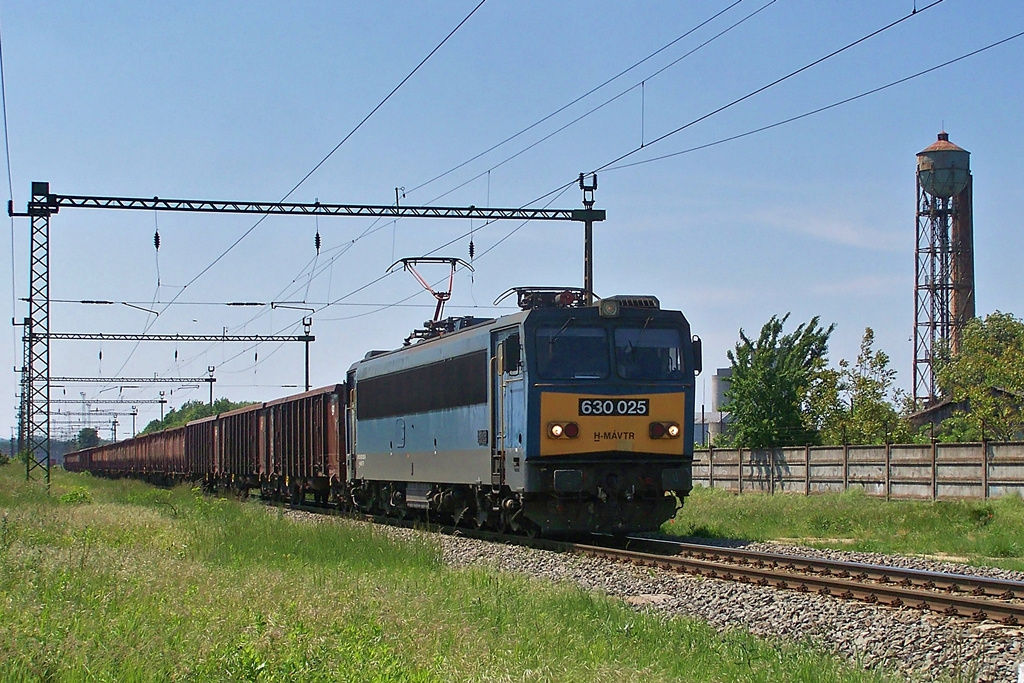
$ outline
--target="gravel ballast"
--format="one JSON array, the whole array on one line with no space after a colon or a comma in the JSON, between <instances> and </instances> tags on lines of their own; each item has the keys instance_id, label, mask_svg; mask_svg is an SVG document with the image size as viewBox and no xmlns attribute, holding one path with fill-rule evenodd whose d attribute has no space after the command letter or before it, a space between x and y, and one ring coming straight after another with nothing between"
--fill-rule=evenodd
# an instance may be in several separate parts
<instances>
[{"instance_id":1,"label":"gravel ballast","mask_svg":"<svg viewBox=\"0 0 1024 683\"><path fill-rule=\"evenodd\" d=\"M905 681L931 681L943 676L951 680L987 683L1017 680L1019 663L1024 661L1024 630L991 622L978 622L905 608L895 608L854 601L674 573L667 570L637 567L621 563L454 536L431 534L446 564L453 567L482 566L558 582L571 582L584 588L622 599L636 609L700 619L723 631L740 628L774 641L810 641L858 666L881 671ZM826 550L761 543L746 543L743 547L749 550L823 557L841 560L1024 580L1024 574L991 568L981 568L917 558ZM409 538L425 532L389 527L379 527L398 538Z\"/></svg>"},{"instance_id":2,"label":"gravel ballast","mask_svg":"<svg viewBox=\"0 0 1024 683\"><path fill-rule=\"evenodd\" d=\"M877 606L855 601L692 576L596 559L449 536L438 537L445 562L451 566L483 565L555 581L571 581L579 586L621 598L638 609L702 619L722 631L739 628L769 639L812 642L863 667L902 675L907 681L930 681L942 674L959 681L1016 681L1018 662L1024 661L1024 631L990 622L975 622L909 609ZM776 546L771 544L745 544L748 550L815 555L860 562L904 566L935 571L954 571L1023 580L1020 574L998 570L976 571L972 568L918 559Z\"/></svg>"}]
</instances>

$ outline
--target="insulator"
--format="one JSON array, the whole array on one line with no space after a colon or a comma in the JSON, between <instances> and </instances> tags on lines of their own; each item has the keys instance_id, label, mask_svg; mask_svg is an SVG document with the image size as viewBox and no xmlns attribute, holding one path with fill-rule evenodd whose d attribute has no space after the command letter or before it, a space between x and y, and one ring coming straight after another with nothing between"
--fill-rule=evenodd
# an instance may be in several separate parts
<instances>
[{"instance_id":1,"label":"insulator","mask_svg":"<svg viewBox=\"0 0 1024 683\"><path fill-rule=\"evenodd\" d=\"M475 255L475 245L472 239L469 243L469 257L472 261Z\"/></svg>"},{"instance_id":2,"label":"insulator","mask_svg":"<svg viewBox=\"0 0 1024 683\"><path fill-rule=\"evenodd\" d=\"M101 349L98 353L98 359L101 360L102 360L103 356L102 351Z\"/></svg>"},{"instance_id":3,"label":"insulator","mask_svg":"<svg viewBox=\"0 0 1024 683\"><path fill-rule=\"evenodd\" d=\"M258 362L258 352L255 352L254 355L254 363Z\"/></svg>"},{"instance_id":4,"label":"insulator","mask_svg":"<svg viewBox=\"0 0 1024 683\"><path fill-rule=\"evenodd\" d=\"M176 362L178 359L178 351L176 348L174 352L174 358Z\"/></svg>"},{"instance_id":5,"label":"insulator","mask_svg":"<svg viewBox=\"0 0 1024 683\"><path fill-rule=\"evenodd\" d=\"M321 248L321 242L322 244L320 232L319 234L318 230L315 236L315 244L316 252L319 253Z\"/></svg>"},{"instance_id":6,"label":"insulator","mask_svg":"<svg viewBox=\"0 0 1024 683\"><path fill-rule=\"evenodd\" d=\"M159 250L161 242L160 235L158 231L157 230L154 234L154 245L156 250Z\"/></svg>"}]
</instances>

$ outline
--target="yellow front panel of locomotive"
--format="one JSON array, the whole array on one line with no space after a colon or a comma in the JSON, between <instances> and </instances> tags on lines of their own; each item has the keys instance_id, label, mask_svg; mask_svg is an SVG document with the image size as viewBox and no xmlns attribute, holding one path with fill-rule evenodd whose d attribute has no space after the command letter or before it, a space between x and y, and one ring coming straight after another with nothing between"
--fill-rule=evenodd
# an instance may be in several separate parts
<instances>
[{"instance_id":1,"label":"yellow front panel of locomotive","mask_svg":"<svg viewBox=\"0 0 1024 683\"><path fill-rule=\"evenodd\" d=\"M654 422L675 422L682 428L685 421L685 393L671 393L619 396L595 396L583 394L545 392L541 394L540 456L571 455L610 451L618 451L676 455L683 455L683 433L677 438L651 438L649 425ZM648 401L647 415L625 414L583 414L582 401L592 405L598 401L607 406L610 400L614 407L625 409L602 412L627 413L642 401ZM579 427L579 436L575 438L550 438L548 428L551 423L563 424L574 421Z\"/></svg>"}]
</instances>

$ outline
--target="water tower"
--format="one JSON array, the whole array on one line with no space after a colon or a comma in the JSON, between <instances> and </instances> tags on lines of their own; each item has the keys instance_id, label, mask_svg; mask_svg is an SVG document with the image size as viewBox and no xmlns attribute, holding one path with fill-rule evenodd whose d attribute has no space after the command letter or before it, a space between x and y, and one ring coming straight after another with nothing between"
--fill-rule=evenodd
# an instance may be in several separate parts
<instances>
[{"instance_id":1,"label":"water tower","mask_svg":"<svg viewBox=\"0 0 1024 683\"><path fill-rule=\"evenodd\" d=\"M950 142L947 132L940 132L937 141L917 155L916 263L914 348L915 354L913 373L914 398L920 407L929 407L937 401L933 361L936 353L946 350L953 355L959 351L962 332L968 321L975 316L972 202L972 179L969 166L969 152Z\"/></svg>"}]
</instances>

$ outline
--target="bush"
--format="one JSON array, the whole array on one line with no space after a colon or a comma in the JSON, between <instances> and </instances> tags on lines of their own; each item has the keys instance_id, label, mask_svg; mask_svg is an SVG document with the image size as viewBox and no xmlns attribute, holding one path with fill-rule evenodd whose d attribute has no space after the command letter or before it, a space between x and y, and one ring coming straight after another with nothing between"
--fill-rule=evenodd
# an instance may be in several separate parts
<instances>
[{"instance_id":1,"label":"bush","mask_svg":"<svg viewBox=\"0 0 1024 683\"><path fill-rule=\"evenodd\" d=\"M61 495L58 500L63 504L71 504L75 505L80 504L88 504L92 502L92 496L89 490L83 487L76 487L71 490Z\"/></svg>"}]
</instances>

